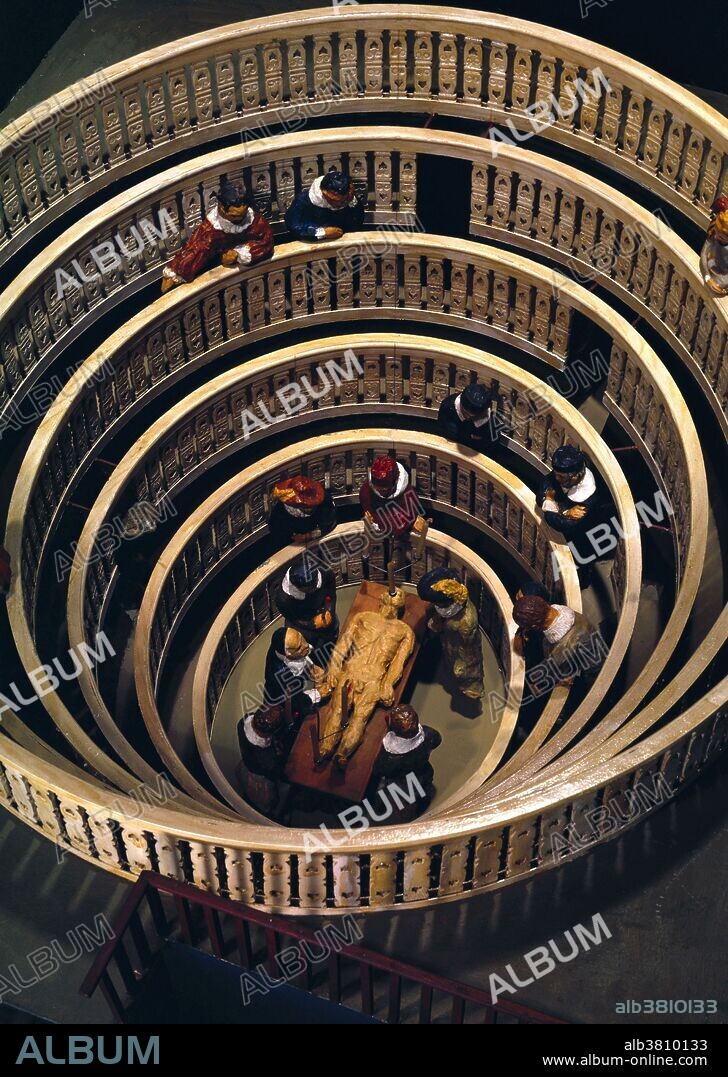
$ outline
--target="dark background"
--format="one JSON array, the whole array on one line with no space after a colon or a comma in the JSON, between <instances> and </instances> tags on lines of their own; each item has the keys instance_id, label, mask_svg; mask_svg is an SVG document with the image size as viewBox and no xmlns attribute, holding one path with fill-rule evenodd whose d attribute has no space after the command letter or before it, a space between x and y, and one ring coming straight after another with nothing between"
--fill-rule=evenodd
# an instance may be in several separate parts
<instances>
[{"instance_id":1,"label":"dark background","mask_svg":"<svg viewBox=\"0 0 728 1077\"><path fill-rule=\"evenodd\" d=\"M448 6L492 11L547 24L609 46L659 71L676 81L728 93L728 62L726 58L726 36L728 17L725 3L718 0L694 0L690 3L678 3L674 0L602 0L603 8L592 0L559 0L548 5L542 0L510 0L506 3L452 3ZM17 89L27 80L50 48L76 16L84 17L84 0L26 0L25 4L5 1L0 9L0 109L5 108ZM125 0L114 0L109 9L94 6L92 19L118 18L122 34ZM203 14L206 0L179 0L180 16L189 5ZM245 0L241 0L237 19L242 20L252 15ZM169 27L169 39L184 35L184 31ZM581 4L588 5L587 17L582 17ZM329 6L312 0L310 7ZM153 9L154 0L149 0L149 7Z\"/></svg>"}]
</instances>

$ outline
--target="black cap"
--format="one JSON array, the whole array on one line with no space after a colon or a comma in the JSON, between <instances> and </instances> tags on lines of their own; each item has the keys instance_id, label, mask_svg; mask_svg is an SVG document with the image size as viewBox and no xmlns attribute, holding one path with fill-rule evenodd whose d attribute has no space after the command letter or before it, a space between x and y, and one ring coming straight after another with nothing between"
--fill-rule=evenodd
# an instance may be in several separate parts
<instances>
[{"instance_id":1,"label":"black cap","mask_svg":"<svg viewBox=\"0 0 728 1077\"><path fill-rule=\"evenodd\" d=\"M542 584L537 581L529 579L520 585L518 589L523 596L534 596L542 598L550 603L550 594L547 588Z\"/></svg>"},{"instance_id":2,"label":"black cap","mask_svg":"<svg viewBox=\"0 0 728 1077\"><path fill-rule=\"evenodd\" d=\"M424 574L417 584L417 592L420 599L431 602L436 605L446 606L451 604L453 600L442 592L433 589L435 584L443 580L455 580L460 582L460 576L456 571L443 567L437 567Z\"/></svg>"},{"instance_id":3,"label":"black cap","mask_svg":"<svg viewBox=\"0 0 728 1077\"><path fill-rule=\"evenodd\" d=\"M325 191L329 191L336 194L343 195L347 194L351 185L351 179L349 175L340 171L329 171L323 178L321 184L321 189Z\"/></svg>"},{"instance_id":4,"label":"black cap","mask_svg":"<svg viewBox=\"0 0 728 1077\"><path fill-rule=\"evenodd\" d=\"M318 575L318 566L315 558L308 554L304 554L292 564L289 570L289 578L291 583L295 587L307 593L314 591L317 585Z\"/></svg>"},{"instance_id":5,"label":"black cap","mask_svg":"<svg viewBox=\"0 0 728 1077\"><path fill-rule=\"evenodd\" d=\"M464 388L461 395L462 403L468 411L479 416L485 414L491 403L491 395L486 387L476 382L468 385Z\"/></svg>"},{"instance_id":6,"label":"black cap","mask_svg":"<svg viewBox=\"0 0 728 1077\"><path fill-rule=\"evenodd\" d=\"M251 198L242 183L234 182L223 182L215 195L220 205L224 207L231 207L251 204Z\"/></svg>"},{"instance_id":7,"label":"black cap","mask_svg":"<svg viewBox=\"0 0 728 1077\"><path fill-rule=\"evenodd\" d=\"M583 453L578 448L568 445L564 445L553 452L552 459L552 466L555 471L570 473L580 472L586 463L586 459Z\"/></svg>"}]
</instances>

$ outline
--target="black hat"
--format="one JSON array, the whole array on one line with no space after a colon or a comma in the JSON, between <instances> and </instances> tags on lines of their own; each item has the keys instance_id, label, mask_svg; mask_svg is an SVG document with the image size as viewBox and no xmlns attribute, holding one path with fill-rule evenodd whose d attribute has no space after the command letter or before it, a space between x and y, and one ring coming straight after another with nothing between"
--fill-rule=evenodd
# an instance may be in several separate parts
<instances>
[{"instance_id":1,"label":"black hat","mask_svg":"<svg viewBox=\"0 0 728 1077\"><path fill-rule=\"evenodd\" d=\"M437 567L427 572L420 580L417 585L417 593L422 600L431 602L436 605L449 606L454 599L440 590L435 590L435 584L445 580L453 580L460 584L461 579L459 574L452 569L444 567Z\"/></svg>"},{"instance_id":2,"label":"black hat","mask_svg":"<svg viewBox=\"0 0 728 1077\"><path fill-rule=\"evenodd\" d=\"M321 184L321 190L328 191L340 195L346 195L351 187L351 179L349 175L340 171L329 171L323 178Z\"/></svg>"},{"instance_id":3,"label":"black hat","mask_svg":"<svg viewBox=\"0 0 728 1077\"><path fill-rule=\"evenodd\" d=\"M468 411L479 416L484 415L491 403L491 395L486 387L476 382L467 385L462 392L461 396L463 404Z\"/></svg>"},{"instance_id":4,"label":"black hat","mask_svg":"<svg viewBox=\"0 0 728 1077\"><path fill-rule=\"evenodd\" d=\"M586 459L583 453L578 448L568 445L564 445L553 452L552 459L552 466L555 471L570 473L580 472L586 463Z\"/></svg>"},{"instance_id":5,"label":"black hat","mask_svg":"<svg viewBox=\"0 0 728 1077\"><path fill-rule=\"evenodd\" d=\"M521 584L518 590L523 596L534 596L542 598L550 603L550 594L547 588L542 584L534 580L528 580Z\"/></svg>"},{"instance_id":6,"label":"black hat","mask_svg":"<svg viewBox=\"0 0 728 1077\"><path fill-rule=\"evenodd\" d=\"M288 573L289 579L293 586L307 593L313 592L316 588L318 579L318 568L316 559L308 554L304 554L291 565Z\"/></svg>"},{"instance_id":7,"label":"black hat","mask_svg":"<svg viewBox=\"0 0 728 1077\"><path fill-rule=\"evenodd\" d=\"M215 195L218 203L224 207L230 207L246 205L250 207L251 201L251 197L242 184L237 182L223 182Z\"/></svg>"}]
</instances>

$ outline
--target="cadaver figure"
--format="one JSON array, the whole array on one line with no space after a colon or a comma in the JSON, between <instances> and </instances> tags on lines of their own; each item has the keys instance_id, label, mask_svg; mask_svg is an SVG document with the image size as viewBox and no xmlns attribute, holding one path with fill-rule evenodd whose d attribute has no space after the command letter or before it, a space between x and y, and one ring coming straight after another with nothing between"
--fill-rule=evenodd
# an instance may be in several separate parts
<instances>
[{"instance_id":1,"label":"cadaver figure","mask_svg":"<svg viewBox=\"0 0 728 1077\"><path fill-rule=\"evenodd\" d=\"M379 612L369 611L356 614L349 621L335 648L324 684L320 688L322 696L332 695L329 704L322 712L319 754L322 759L335 754L335 763L343 768L362 741L367 723L379 703L390 707L394 699L394 689L415 646L415 636L411 627L399 619L405 609L405 594L400 588L392 594L385 592L381 597ZM344 685L348 685L346 715L342 714L342 697Z\"/></svg>"}]
</instances>

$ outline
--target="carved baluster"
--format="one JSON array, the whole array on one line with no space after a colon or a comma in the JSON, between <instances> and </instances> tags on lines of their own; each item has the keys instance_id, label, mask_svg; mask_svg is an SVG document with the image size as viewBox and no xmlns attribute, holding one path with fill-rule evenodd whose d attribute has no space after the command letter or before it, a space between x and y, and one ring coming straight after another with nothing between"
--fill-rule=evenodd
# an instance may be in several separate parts
<instances>
[{"instance_id":1,"label":"carved baluster","mask_svg":"<svg viewBox=\"0 0 728 1077\"><path fill-rule=\"evenodd\" d=\"M533 219L536 196L536 186L534 181L527 177L522 177L518 183L517 189L516 204L514 212L514 230L518 233L530 236L533 226Z\"/></svg>"},{"instance_id":2,"label":"carved baluster","mask_svg":"<svg viewBox=\"0 0 728 1077\"><path fill-rule=\"evenodd\" d=\"M341 32L338 39L340 95L348 99L358 97L360 90L358 71L358 53L356 33L352 32L347 33Z\"/></svg>"},{"instance_id":3,"label":"carved baluster","mask_svg":"<svg viewBox=\"0 0 728 1077\"><path fill-rule=\"evenodd\" d=\"M515 301L513 315L513 332L523 339L530 339L530 327L532 314L531 309L531 300L532 290L530 286L516 280L515 291Z\"/></svg>"},{"instance_id":4,"label":"carved baluster","mask_svg":"<svg viewBox=\"0 0 728 1077\"><path fill-rule=\"evenodd\" d=\"M246 280L245 285L246 301L245 305L250 331L266 324L265 295L264 275L259 275ZM294 307L294 317L297 312Z\"/></svg>"},{"instance_id":5,"label":"carved baluster","mask_svg":"<svg viewBox=\"0 0 728 1077\"><path fill-rule=\"evenodd\" d=\"M336 908L347 908L359 907L361 898L359 857L355 855L333 854L332 860L334 903Z\"/></svg>"},{"instance_id":6,"label":"carved baluster","mask_svg":"<svg viewBox=\"0 0 728 1077\"><path fill-rule=\"evenodd\" d=\"M374 151L374 197L375 211L380 214L379 219L390 219L393 211L392 156L389 151Z\"/></svg>"},{"instance_id":7,"label":"carved baluster","mask_svg":"<svg viewBox=\"0 0 728 1077\"><path fill-rule=\"evenodd\" d=\"M676 184L679 173L686 133L685 125L673 118L670 123L665 140L666 145L661 170L662 177L672 184Z\"/></svg>"},{"instance_id":8,"label":"carved baluster","mask_svg":"<svg viewBox=\"0 0 728 1077\"><path fill-rule=\"evenodd\" d=\"M92 852L83 810L71 800L67 799L59 793L57 797L61 816L67 838L72 847L90 856Z\"/></svg>"},{"instance_id":9,"label":"carved baluster","mask_svg":"<svg viewBox=\"0 0 728 1077\"><path fill-rule=\"evenodd\" d=\"M665 127L665 112L652 104L647 122L647 130L642 157L643 166L652 173L656 173L660 160L663 144L663 139Z\"/></svg>"},{"instance_id":10,"label":"carved baluster","mask_svg":"<svg viewBox=\"0 0 728 1077\"><path fill-rule=\"evenodd\" d=\"M392 29L389 36L389 75L390 85L389 94L393 97L401 97L406 96L407 88L407 37L404 31Z\"/></svg>"},{"instance_id":11,"label":"carved baluster","mask_svg":"<svg viewBox=\"0 0 728 1077\"><path fill-rule=\"evenodd\" d=\"M274 108L280 105L283 99L282 53L278 43L269 43L263 46L263 65L265 92L265 103L270 108Z\"/></svg>"},{"instance_id":12,"label":"carved baluster","mask_svg":"<svg viewBox=\"0 0 728 1077\"><path fill-rule=\"evenodd\" d=\"M371 855L369 889L369 903L372 907L393 905L395 896L397 856L396 852L382 851L373 851Z\"/></svg>"},{"instance_id":13,"label":"carved baluster","mask_svg":"<svg viewBox=\"0 0 728 1077\"><path fill-rule=\"evenodd\" d=\"M583 82L587 90L580 95L581 99L581 107L579 115L579 131L595 138L598 124L600 103L603 96L603 86L591 70Z\"/></svg>"},{"instance_id":14,"label":"carved baluster","mask_svg":"<svg viewBox=\"0 0 728 1077\"><path fill-rule=\"evenodd\" d=\"M433 45L431 32L416 31L414 47L414 90L413 97L418 98L428 98L432 96Z\"/></svg>"},{"instance_id":15,"label":"carved baluster","mask_svg":"<svg viewBox=\"0 0 728 1077\"><path fill-rule=\"evenodd\" d=\"M467 292L468 270L467 263L454 261L451 263L450 282L449 307L450 313L465 316L467 312Z\"/></svg>"},{"instance_id":16,"label":"carved baluster","mask_svg":"<svg viewBox=\"0 0 728 1077\"><path fill-rule=\"evenodd\" d=\"M618 147L621 123L624 91L624 87L610 76L609 82L610 88L604 92L604 109L601 127L601 138L603 142L612 147Z\"/></svg>"},{"instance_id":17,"label":"carved baluster","mask_svg":"<svg viewBox=\"0 0 728 1077\"><path fill-rule=\"evenodd\" d=\"M474 266L472 292L472 318L478 320L487 321L490 303L490 292L489 273L486 271L481 271Z\"/></svg>"},{"instance_id":18,"label":"carved baluster","mask_svg":"<svg viewBox=\"0 0 728 1077\"><path fill-rule=\"evenodd\" d=\"M409 371L409 402L416 406L425 406L427 397L427 372L424 360L417 358L412 358L410 362Z\"/></svg>"},{"instance_id":19,"label":"carved baluster","mask_svg":"<svg viewBox=\"0 0 728 1077\"><path fill-rule=\"evenodd\" d=\"M302 156L299 161L301 188L305 190L309 187L317 177L319 173L318 156Z\"/></svg>"},{"instance_id":20,"label":"carved baluster","mask_svg":"<svg viewBox=\"0 0 728 1077\"><path fill-rule=\"evenodd\" d=\"M508 48L506 42L492 41L490 45L490 62L488 78L488 103L493 106L504 107L507 99L507 82Z\"/></svg>"},{"instance_id":21,"label":"carved baluster","mask_svg":"<svg viewBox=\"0 0 728 1077\"><path fill-rule=\"evenodd\" d=\"M626 112L625 128L622 142L624 154L636 160L642 138L645 109L645 97L628 89L629 97Z\"/></svg>"},{"instance_id":22,"label":"carved baluster","mask_svg":"<svg viewBox=\"0 0 728 1077\"><path fill-rule=\"evenodd\" d=\"M641 239L629 224L622 224L616 248L616 259L613 266L613 277L625 287L629 289L631 276L636 260L637 252Z\"/></svg>"},{"instance_id":23,"label":"carved baluster","mask_svg":"<svg viewBox=\"0 0 728 1077\"><path fill-rule=\"evenodd\" d=\"M680 323L681 314L685 306L687 287L687 281L677 272L673 271L666 301L665 314L665 321L676 334Z\"/></svg>"},{"instance_id":24,"label":"carved baluster","mask_svg":"<svg viewBox=\"0 0 728 1077\"><path fill-rule=\"evenodd\" d=\"M292 203L295 197L295 173L292 159L284 159L274 162L275 171L276 203L278 216L282 218Z\"/></svg>"},{"instance_id":25,"label":"carved baluster","mask_svg":"<svg viewBox=\"0 0 728 1077\"><path fill-rule=\"evenodd\" d=\"M413 255L404 255L404 275L403 298L404 306L409 309L420 309L422 304L421 264L419 256Z\"/></svg>"},{"instance_id":26,"label":"carved baluster","mask_svg":"<svg viewBox=\"0 0 728 1077\"><path fill-rule=\"evenodd\" d=\"M531 96L532 54L530 49L520 46L516 46L515 53L512 86L512 107L522 110L526 109L530 102Z\"/></svg>"},{"instance_id":27,"label":"carved baluster","mask_svg":"<svg viewBox=\"0 0 728 1077\"><path fill-rule=\"evenodd\" d=\"M485 225L488 211L488 197L487 168L474 162L472 169L471 192L471 207L470 230L477 231L476 226Z\"/></svg>"},{"instance_id":28,"label":"carved baluster","mask_svg":"<svg viewBox=\"0 0 728 1077\"><path fill-rule=\"evenodd\" d=\"M359 305L363 307L372 307L377 305L377 261L371 252L363 249L358 260L358 291Z\"/></svg>"},{"instance_id":29,"label":"carved baluster","mask_svg":"<svg viewBox=\"0 0 728 1077\"><path fill-rule=\"evenodd\" d=\"M332 57L333 48L331 34L315 34L313 41L313 88L316 99L327 101L331 99L333 95Z\"/></svg>"},{"instance_id":30,"label":"carved baluster","mask_svg":"<svg viewBox=\"0 0 728 1077\"><path fill-rule=\"evenodd\" d=\"M214 122L214 108L212 96L212 78L209 63L204 60L191 66L191 77L195 104L194 108L196 119L196 125L200 130L209 126Z\"/></svg>"},{"instance_id":31,"label":"carved baluster","mask_svg":"<svg viewBox=\"0 0 728 1077\"><path fill-rule=\"evenodd\" d=\"M499 830L486 832L476 837L475 844L473 879L473 888L477 889L491 885L499 878L501 849L503 842L503 830Z\"/></svg>"},{"instance_id":32,"label":"carved baluster","mask_svg":"<svg viewBox=\"0 0 728 1077\"><path fill-rule=\"evenodd\" d=\"M326 871L325 854L308 852L305 857L298 856L299 895L300 907L308 909L324 909L326 905Z\"/></svg>"},{"instance_id":33,"label":"carved baluster","mask_svg":"<svg viewBox=\"0 0 728 1077\"><path fill-rule=\"evenodd\" d=\"M438 99L445 101L452 101L456 100L457 82L457 44L455 34L440 33L438 48Z\"/></svg>"},{"instance_id":34,"label":"carved baluster","mask_svg":"<svg viewBox=\"0 0 728 1077\"><path fill-rule=\"evenodd\" d=\"M427 258L426 273L426 292L427 308L442 311L444 303L444 262L431 256Z\"/></svg>"},{"instance_id":35,"label":"carved baluster","mask_svg":"<svg viewBox=\"0 0 728 1077\"><path fill-rule=\"evenodd\" d=\"M398 203L398 213L405 218L402 223L408 224L415 222L417 218L416 209L417 183L417 154L400 153L399 160L399 180Z\"/></svg>"},{"instance_id":36,"label":"carved baluster","mask_svg":"<svg viewBox=\"0 0 728 1077\"><path fill-rule=\"evenodd\" d=\"M381 31L366 31L364 47L364 84L365 96L381 97L383 84L383 36Z\"/></svg>"},{"instance_id":37,"label":"carved baluster","mask_svg":"<svg viewBox=\"0 0 728 1077\"><path fill-rule=\"evenodd\" d=\"M0 173L0 205L9 231L12 236L23 227L24 221L22 205L18 194L19 188L16 183L15 173L8 162Z\"/></svg>"},{"instance_id":38,"label":"carved baluster","mask_svg":"<svg viewBox=\"0 0 728 1077\"><path fill-rule=\"evenodd\" d=\"M554 234L557 200L557 189L553 186L541 181L538 192L538 206L535 224L536 237L543 242L550 245Z\"/></svg>"},{"instance_id":39,"label":"carved baluster","mask_svg":"<svg viewBox=\"0 0 728 1077\"><path fill-rule=\"evenodd\" d=\"M714 148L709 146L706 154L704 167L698 190L698 201L703 207L710 208L717 196L721 192L719 187L723 163L723 154Z\"/></svg>"},{"instance_id":40,"label":"carved baluster","mask_svg":"<svg viewBox=\"0 0 728 1077\"><path fill-rule=\"evenodd\" d=\"M239 56L239 70L241 85L243 113L256 112L260 109L260 101L257 54L255 48L241 49Z\"/></svg>"},{"instance_id":41,"label":"carved baluster","mask_svg":"<svg viewBox=\"0 0 728 1077\"><path fill-rule=\"evenodd\" d=\"M558 104L558 108L555 111L555 124L560 127L573 128L575 124L575 118L578 111L579 97L575 89L575 84L578 77L578 65L568 60L563 62L562 66Z\"/></svg>"},{"instance_id":42,"label":"carved baluster","mask_svg":"<svg viewBox=\"0 0 728 1077\"><path fill-rule=\"evenodd\" d=\"M311 273L311 287L313 299L313 308L316 313L331 310L330 281L330 272L327 258L313 259L310 265Z\"/></svg>"},{"instance_id":43,"label":"carved baluster","mask_svg":"<svg viewBox=\"0 0 728 1077\"><path fill-rule=\"evenodd\" d=\"M701 306L699 319L693 318L692 325L697 324L697 330L692 348L693 357L702 369L704 369L710 338L716 323L715 312L699 300ZM681 330L681 337L687 342L687 334L691 327L691 322L687 322L685 338Z\"/></svg>"},{"instance_id":44,"label":"carved baluster","mask_svg":"<svg viewBox=\"0 0 728 1077\"><path fill-rule=\"evenodd\" d=\"M256 208L266 217L270 216L272 203L271 167L267 162L259 166L252 166L250 172L250 188L255 200Z\"/></svg>"},{"instance_id":45,"label":"carved baluster","mask_svg":"<svg viewBox=\"0 0 728 1077\"><path fill-rule=\"evenodd\" d=\"M496 168L495 173L493 195L493 202L490 214L490 223L496 227L509 228L511 215L511 202L513 195L513 186L516 181L516 176L510 169Z\"/></svg>"},{"instance_id":46,"label":"carved baluster","mask_svg":"<svg viewBox=\"0 0 728 1077\"><path fill-rule=\"evenodd\" d=\"M556 228L556 236L557 246L561 249L574 250L576 202L575 196L562 190L559 208L559 216Z\"/></svg>"},{"instance_id":47,"label":"carved baluster","mask_svg":"<svg viewBox=\"0 0 728 1077\"><path fill-rule=\"evenodd\" d=\"M168 82L170 99L173 133L178 136L189 130L191 125L191 105L188 92L186 72L184 66L169 71Z\"/></svg>"},{"instance_id":48,"label":"carved baluster","mask_svg":"<svg viewBox=\"0 0 728 1077\"><path fill-rule=\"evenodd\" d=\"M27 215L31 220L43 211L43 205L40 187L34 165L27 150L23 150L16 156L16 166L18 178L20 182Z\"/></svg>"},{"instance_id":49,"label":"carved baluster","mask_svg":"<svg viewBox=\"0 0 728 1077\"><path fill-rule=\"evenodd\" d=\"M550 293L536 288L532 325L533 341L547 350L549 344L552 325L552 298Z\"/></svg>"},{"instance_id":50,"label":"carved baluster","mask_svg":"<svg viewBox=\"0 0 728 1077\"><path fill-rule=\"evenodd\" d=\"M510 316L510 279L499 272L493 272L493 290L492 307L490 312L492 321L495 326L504 330L508 328Z\"/></svg>"},{"instance_id":51,"label":"carved baluster","mask_svg":"<svg viewBox=\"0 0 728 1077\"><path fill-rule=\"evenodd\" d=\"M291 314L293 318L307 315L309 311L308 294L308 283L310 272L309 266L302 265L292 267L290 271L291 279Z\"/></svg>"},{"instance_id":52,"label":"carved baluster","mask_svg":"<svg viewBox=\"0 0 728 1077\"><path fill-rule=\"evenodd\" d=\"M463 55L463 101L468 102L481 102L483 92L483 41L479 38L466 36L464 40Z\"/></svg>"},{"instance_id":53,"label":"carved baluster","mask_svg":"<svg viewBox=\"0 0 728 1077\"><path fill-rule=\"evenodd\" d=\"M671 265L660 255L656 253L653 265L651 286L649 297L649 304L652 309L661 314L664 308L666 300L668 282L671 271Z\"/></svg>"},{"instance_id":54,"label":"carved baluster","mask_svg":"<svg viewBox=\"0 0 728 1077\"><path fill-rule=\"evenodd\" d=\"M381 256L380 262L381 272L381 284L382 306L392 308L398 306L399 284L397 266L397 258L396 254Z\"/></svg>"},{"instance_id":55,"label":"carved baluster","mask_svg":"<svg viewBox=\"0 0 728 1077\"><path fill-rule=\"evenodd\" d=\"M45 199L51 205L64 196L58 165L53 144L53 131L41 136L37 139L36 148L42 186ZM2 235L2 215L0 211L0 238Z\"/></svg>"},{"instance_id":56,"label":"carved baluster","mask_svg":"<svg viewBox=\"0 0 728 1077\"><path fill-rule=\"evenodd\" d=\"M405 902L413 902L424 901L429 897L430 883L431 852L428 845L414 849L406 850L404 856L404 865L403 894Z\"/></svg>"},{"instance_id":57,"label":"carved baluster","mask_svg":"<svg viewBox=\"0 0 728 1077\"><path fill-rule=\"evenodd\" d=\"M141 100L139 90L135 87L122 91L122 97L124 116L127 132L127 144L129 152L133 155L143 152L146 148L146 139L144 119Z\"/></svg>"},{"instance_id":58,"label":"carved baluster","mask_svg":"<svg viewBox=\"0 0 728 1077\"><path fill-rule=\"evenodd\" d=\"M290 867L291 857L289 853L275 852L270 853L264 852L263 857L263 890L264 902L266 906L273 909L290 907Z\"/></svg>"},{"instance_id":59,"label":"carved baluster","mask_svg":"<svg viewBox=\"0 0 728 1077\"><path fill-rule=\"evenodd\" d=\"M10 766L6 765L5 770L6 777L10 787L17 811L24 819L32 825L39 825L39 820L29 783L23 774Z\"/></svg>"},{"instance_id":60,"label":"carved baluster","mask_svg":"<svg viewBox=\"0 0 728 1077\"><path fill-rule=\"evenodd\" d=\"M458 841L446 842L443 846L442 853L438 895L442 896L450 894L459 894L463 892L467 869L468 854L470 839L462 839Z\"/></svg>"},{"instance_id":61,"label":"carved baluster","mask_svg":"<svg viewBox=\"0 0 728 1077\"><path fill-rule=\"evenodd\" d=\"M231 53L225 53L214 57L214 70L220 119L224 120L235 116L237 112L237 103L234 76L234 61Z\"/></svg>"}]
</instances>

